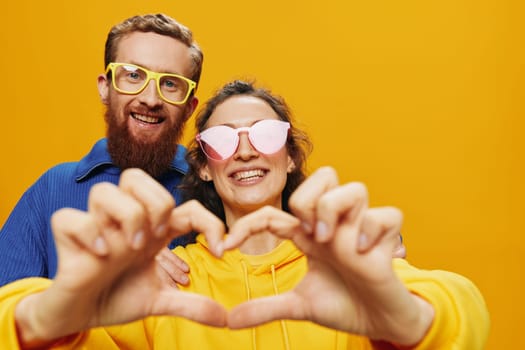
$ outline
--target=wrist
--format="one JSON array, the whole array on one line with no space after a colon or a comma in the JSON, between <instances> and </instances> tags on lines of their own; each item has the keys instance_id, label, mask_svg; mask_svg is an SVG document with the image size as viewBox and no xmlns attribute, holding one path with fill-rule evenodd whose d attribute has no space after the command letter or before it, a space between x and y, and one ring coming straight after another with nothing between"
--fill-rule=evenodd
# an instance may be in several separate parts
<instances>
[{"instance_id":1,"label":"wrist","mask_svg":"<svg viewBox=\"0 0 525 350\"><path fill-rule=\"evenodd\" d=\"M30 295L21 300L17 305L15 309L15 322L18 338L21 348L26 349L38 348L51 343L53 339L49 339L46 335L45 322L42 322L38 314L38 308L34 306L37 305L42 293L42 292Z\"/></svg>"},{"instance_id":2,"label":"wrist","mask_svg":"<svg viewBox=\"0 0 525 350\"><path fill-rule=\"evenodd\" d=\"M413 327L410 327L410 331L406 333L406 336L393 343L400 349L409 349L414 347L421 343L425 337L432 325L434 319L435 311L432 305L424 299L416 295L412 295L415 302L419 311L414 321Z\"/></svg>"}]
</instances>

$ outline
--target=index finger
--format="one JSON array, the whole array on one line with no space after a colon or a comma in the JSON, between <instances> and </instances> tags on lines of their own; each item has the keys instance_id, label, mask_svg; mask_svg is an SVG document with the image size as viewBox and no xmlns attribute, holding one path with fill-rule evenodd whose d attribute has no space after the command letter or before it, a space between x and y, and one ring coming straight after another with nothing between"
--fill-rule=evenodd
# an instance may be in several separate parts
<instances>
[{"instance_id":1,"label":"index finger","mask_svg":"<svg viewBox=\"0 0 525 350\"><path fill-rule=\"evenodd\" d=\"M266 206L237 220L234 225L230 228L228 235L224 241L224 249L231 249L238 246L251 236L263 232L270 232L278 237L290 239L296 232L301 232L300 221L295 217L281 210L270 206Z\"/></svg>"},{"instance_id":2,"label":"index finger","mask_svg":"<svg viewBox=\"0 0 525 350\"><path fill-rule=\"evenodd\" d=\"M159 183L141 169L126 169L122 174L119 183L119 188L130 195L143 205L144 209L147 214L148 222L152 231L156 237L161 237L164 233L164 224L171 212L171 209L175 206L175 202L171 194Z\"/></svg>"},{"instance_id":3,"label":"index finger","mask_svg":"<svg viewBox=\"0 0 525 350\"><path fill-rule=\"evenodd\" d=\"M218 257L222 256L223 248L222 241L225 231L224 223L212 213L205 208L202 204L195 200L191 200L179 206L172 210L169 220L169 227L170 235L174 237L182 235L192 231L201 232L204 234L212 252Z\"/></svg>"},{"instance_id":4,"label":"index finger","mask_svg":"<svg viewBox=\"0 0 525 350\"><path fill-rule=\"evenodd\" d=\"M130 246L134 246L134 238L138 236L142 236L144 226L147 220L143 206L135 199L127 193L122 191L116 186L110 183L103 182L93 185L90 191L88 201L88 210L101 230L108 232L118 232L124 236L128 241Z\"/></svg>"},{"instance_id":5,"label":"index finger","mask_svg":"<svg viewBox=\"0 0 525 350\"><path fill-rule=\"evenodd\" d=\"M318 199L325 193L338 186L339 181L336 171L330 167L321 167L306 179L294 192L291 196L289 202L289 207L292 213L302 221L304 229L309 232L313 232L313 228L315 227L317 220L316 209Z\"/></svg>"}]
</instances>

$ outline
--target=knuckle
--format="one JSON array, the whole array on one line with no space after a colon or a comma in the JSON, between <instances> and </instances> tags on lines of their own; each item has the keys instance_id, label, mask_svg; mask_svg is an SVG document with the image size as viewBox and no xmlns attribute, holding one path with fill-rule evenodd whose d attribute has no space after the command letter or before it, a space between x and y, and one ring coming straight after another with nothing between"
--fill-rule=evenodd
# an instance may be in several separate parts
<instances>
[{"instance_id":1,"label":"knuckle","mask_svg":"<svg viewBox=\"0 0 525 350\"><path fill-rule=\"evenodd\" d=\"M51 226L53 227L54 231L61 229L63 225L63 220L65 220L68 216L68 212L71 210L67 208L63 208L65 209L60 209L53 213L50 220L51 222Z\"/></svg>"},{"instance_id":2,"label":"knuckle","mask_svg":"<svg viewBox=\"0 0 525 350\"><path fill-rule=\"evenodd\" d=\"M164 214L169 211L175 207L174 202L173 200L159 200L155 201L151 202L153 203L148 204L148 208L154 213L157 213Z\"/></svg>"},{"instance_id":3,"label":"knuckle","mask_svg":"<svg viewBox=\"0 0 525 350\"><path fill-rule=\"evenodd\" d=\"M262 213L267 216L271 215L275 210L275 208L269 205L265 205L261 210Z\"/></svg>"},{"instance_id":4,"label":"knuckle","mask_svg":"<svg viewBox=\"0 0 525 350\"><path fill-rule=\"evenodd\" d=\"M136 219L140 221L144 221L146 217L146 210L141 204L134 200L130 201L129 205L127 207L127 215Z\"/></svg>"},{"instance_id":5,"label":"knuckle","mask_svg":"<svg viewBox=\"0 0 525 350\"><path fill-rule=\"evenodd\" d=\"M355 196L360 198L364 198L368 197L368 192L367 188L365 184L361 182L350 182L348 186L353 192Z\"/></svg>"},{"instance_id":6,"label":"knuckle","mask_svg":"<svg viewBox=\"0 0 525 350\"><path fill-rule=\"evenodd\" d=\"M324 211L333 209L339 205L335 199L337 198L336 194L332 193L329 192L321 196L318 200L316 206L317 206L317 210L321 210Z\"/></svg>"},{"instance_id":7,"label":"knuckle","mask_svg":"<svg viewBox=\"0 0 525 350\"><path fill-rule=\"evenodd\" d=\"M336 171L333 167L329 166L323 166L318 169L317 173L324 177L327 180L331 183L333 183L337 184L338 182L338 175Z\"/></svg>"},{"instance_id":8,"label":"knuckle","mask_svg":"<svg viewBox=\"0 0 525 350\"><path fill-rule=\"evenodd\" d=\"M164 203L165 209L169 209L167 210L174 208L176 204L175 200L171 195L167 195Z\"/></svg>"},{"instance_id":9,"label":"knuckle","mask_svg":"<svg viewBox=\"0 0 525 350\"><path fill-rule=\"evenodd\" d=\"M292 212L297 210L298 208L298 197L296 193L293 193L289 199L288 204L289 207Z\"/></svg>"},{"instance_id":10,"label":"knuckle","mask_svg":"<svg viewBox=\"0 0 525 350\"><path fill-rule=\"evenodd\" d=\"M196 199L192 199L184 204L183 205L191 209L199 209L204 208L202 204L197 200Z\"/></svg>"},{"instance_id":11,"label":"knuckle","mask_svg":"<svg viewBox=\"0 0 525 350\"><path fill-rule=\"evenodd\" d=\"M101 182L103 183L98 183L92 186L90 194L91 199L97 199L102 196L107 196L109 192L110 193L114 191L115 187L113 184L106 182Z\"/></svg>"},{"instance_id":12,"label":"knuckle","mask_svg":"<svg viewBox=\"0 0 525 350\"><path fill-rule=\"evenodd\" d=\"M404 216L402 211L398 208L393 206L388 206L383 208L383 212L390 218L391 225L400 225L403 221Z\"/></svg>"},{"instance_id":13,"label":"knuckle","mask_svg":"<svg viewBox=\"0 0 525 350\"><path fill-rule=\"evenodd\" d=\"M399 208L395 207L390 207L388 208L392 211L392 215L395 217L396 221L400 223L403 222L404 218L404 214L403 213Z\"/></svg>"},{"instance_id":14,"label":"knuckle","mask_svg":"<svg viewBox=\"0 0 525 350\"><path fill-rule=\"evenodd\" d=\"M142 170L138 168L130 168L124 170L121 175L120 181L123 182L128 182L134 180L139 179L145 176L145 172Z\"/></svg>"},{"instance_id":15,"label":"knuckle","mask_svg":"<svg viewBox=\"0 0 525 350\"><path fill-rule=\"evenodd\" d=\"M311 212L314 208L315 204L314 202L307 193L300 193L296 191L290 198L288 204L290 211L295 214L299 214L304 215Z\"/></svg>"},{"instance_id":16,"label":"knuckle","mask_svg":"<svg viewBox=\"0 0 525 350\"><path fill-rule=\"evenodd\" d=\"M318 168L317 172L326 175L336 175L335 169L333 167L329 166L320 166L322 167Z\"/></svg>"}]
</instances>

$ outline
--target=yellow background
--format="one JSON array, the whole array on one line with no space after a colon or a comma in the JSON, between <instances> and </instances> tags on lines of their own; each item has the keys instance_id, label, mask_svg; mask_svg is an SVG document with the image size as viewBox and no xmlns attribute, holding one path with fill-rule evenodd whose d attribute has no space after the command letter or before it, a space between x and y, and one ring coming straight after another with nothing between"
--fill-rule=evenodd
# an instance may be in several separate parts
<instances>
[{"instance_id":1,"label":"yellow background","mask_svg":"<svg viewBox=\"0 0 525 350\"><path fill-rule=\"evenodd\" d=\"M252 77L286 97L296 115L315 143L310 169L327 164L337 167L342 181L360 180L368 184L372 205L396 205L405 212L404 236L410 261L420 267L449 269L467 276L479 286L491 311L492 325L488 349L524 349L524 242L523 238L524 158L524 6L521 0L359 1L346 0L184 1L65 1L33 1L17 0L3 5L1 39L1 119L0 224L4 221L20 196L46 169L59 162L79 160L104 133L102 110L96 88L96 77L103 69L103 44L110 25L137 13L165 12L191 27L205 52L205 65L198 95L203 101L224 82L234 77ZM185 142L193 129L190 123Z\"/></svg>"}]
</instances>

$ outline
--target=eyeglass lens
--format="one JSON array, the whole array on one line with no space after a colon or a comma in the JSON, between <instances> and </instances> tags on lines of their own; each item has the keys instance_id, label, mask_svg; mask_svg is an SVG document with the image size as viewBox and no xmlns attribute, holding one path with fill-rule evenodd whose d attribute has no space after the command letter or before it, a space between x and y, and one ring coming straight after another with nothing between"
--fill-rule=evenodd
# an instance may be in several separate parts
<instances>
[{"instance_id":1,"label":"eyeglass lens","mask_svg":"<svg viewBox=\"0 0 525 350\"><path fill-rule=\"evenodd\" d=\"M130 65L120 65L115 70L114 74L116 87L124 92L133 93L138 93L150 81L148 71L139 67ZM156 79L160 79L157 83L160 88L160 93L164 99L174 102L180 102L184 100L188 94L189 86L188 82L174 75L162 74Z\"/></svg>"}]
</instances>

